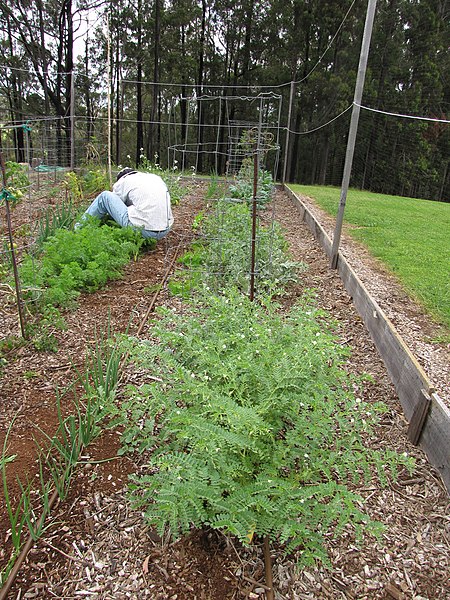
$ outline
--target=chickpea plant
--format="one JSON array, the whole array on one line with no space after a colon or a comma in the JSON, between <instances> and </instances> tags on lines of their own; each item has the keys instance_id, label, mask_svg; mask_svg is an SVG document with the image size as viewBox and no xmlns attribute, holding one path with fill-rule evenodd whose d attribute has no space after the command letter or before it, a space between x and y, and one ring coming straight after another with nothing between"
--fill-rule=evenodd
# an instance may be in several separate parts
<instances>
[{"instance_id":1,"label":"chickpea plant","mask_svg":"<svg viewBox=\"0 0 450 600\"><path fill-rule=\"evenodd\" d=\"M272 301L251 302L235 289L228 289L221 295L206 294L194 297L182 315L168 309L161 310L153 324L152 341L124 340L126 350L144 380L146 371L153 383L128 387L127 396L117 410L117 418L124 426L122 452L143 452L146 466L131 478L130 491L134 504L144 510L148 521L162 533L168 529L176 538L194 527L210 527L235 536L244 544L249 544L254 536L266 536L282 545L286 553L298 551L299 562L305 565L320 560L327 561L323 537L331 532L337 535L350 523L360 535L363 529L376 533L379 527L362 512L363 499L354 491L354 484L377 478L385 485L389 473L395 476L399 465L410 465L408 458L387 450L371 450L365 442L385 407L365 403L354 392L363 384L344 371L343 366L348 350L338 345L324 315L307 296L285 316L280 315Z\"/></svg>"}]
</instances>

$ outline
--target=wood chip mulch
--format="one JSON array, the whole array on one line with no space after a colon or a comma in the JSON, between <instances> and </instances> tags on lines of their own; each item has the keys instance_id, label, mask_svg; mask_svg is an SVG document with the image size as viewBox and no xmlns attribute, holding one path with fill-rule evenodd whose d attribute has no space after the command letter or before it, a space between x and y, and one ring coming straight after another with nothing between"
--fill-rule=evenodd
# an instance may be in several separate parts
<instances>
[{"instance_id":1,"label":"wood chip mulch","mask_svg":"<svg viewBox=\"0 0 450 600\"><path fill-rule=\"evenodd\" d=\"M450 522L449 497L439 477L420 449L411 446L406 437L407 425L393 387L374 346L335 272L329 270L327 260L284 193L277 192L274 218L282 224L294 259L307 263L308 268L283 302L288 306L308 288L315 288L319 305L328 310L339 323L340 341L353 349L346 368L351 372L372 374L373 379L360 391L368 402L383 401L388 407L373 438L367 440L372 446L406 452L417 460L413 475L402 471L397 482L391 482L383 489L376 480L357 488L366 513L386 526L379 539L367 537L359 543L349 528L338 539L326 538L332 569L320 566L296 570L296 556L284 557L277 547L272 548L275 595L276 600L334 600L341 599L450 600ZM56 507L53 520L44 538L33 547L8 597L13 598L64 598L185 600L262 599L266 597L262 547L257 543L251 548L242 548L214 531L196 531L178 543L160 537L146 525L141 513L130 507L126 494L127 475L140 468L128 458L116 457L120 439L116 432L106 432L89 450L67 498ZM18 453L16 472L34 468L34 453L29 442L31 426L45 423L51 431L54 398L51 392L56 381L62 383L71 376L71 361L80 362L87 341L93 339L95 328L109 317L117 330L123 330L131 314L139 324L150 298L148 290L164 272L170 247L160 243L155 253L146 254L126 269L123 280L109 285L98 294L83 297L77 311L67 316L68 330L59 334L60 349L57 354L40 354L27 347L20 349L0 381L1 414L0 418L1 443L13 413L20 415L13 433L11 451ZM449 367L448 348L429 342L432 325L422 311L408 299L399 286L344 235L343 251L383 309L390 315L414 353L423 354L417 357L444 399L448 388ZM171 247L187 234L192 217L204 206L202 186L198 185L175 211L177 226L172 236ZM1 304L7 328L18 329L13 306ZM158 303L176 302L164 290ZM1 540L8 538L7 526L0 527ZM24 369L37 375L24 377ZM0 561L5 559L5 550L0 550Z\"/></svg>"}]
</instances>

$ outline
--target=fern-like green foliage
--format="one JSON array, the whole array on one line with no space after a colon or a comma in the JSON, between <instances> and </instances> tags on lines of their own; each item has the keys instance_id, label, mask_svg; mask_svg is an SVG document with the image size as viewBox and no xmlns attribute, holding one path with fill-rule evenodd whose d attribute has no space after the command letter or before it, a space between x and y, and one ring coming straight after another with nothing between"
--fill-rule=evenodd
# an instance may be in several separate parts
<instances>
[{"instance_id":1,"label":"fern-like green foliage","mask_svg":"<svg viewBox=\"0 0 450 600\"><path fill-rule=\"evenodd\" d=\"M162 532L168 527L174 535L183 534L192 527L209 526L237 536L244 543L248 543L253 534L264 535L285 545L286 552L299 548L303 565L326 557L322 542L324 534L331 530L338 532L347 524L367 524L368 520L361 510L359 496L350 490L353 483L367 480L407 461L404 457L368 449L364 440L384 407L365 404L354 392L362 382L352 379L342 368L348 351L335 343L332 329L326 322L324 314L307 298L283 318L272 302L252 303L234 288L219 296L211 295L197 298L183 315L163 309L154 324L154 343L126 340L127 351L142 373L149 372L156 382L138 388L130 387L127 399L122 403L120 420L125 424L124 450L147 452L147 472L133 476L132 497L137 505L143 507L150 522Z\"/></svg>"},{"instance_id":2,"label":"fern-like green foliage","mask_svg":"<svg viewBox=\"0 0 450 600\"><path fill-rule=\"evenodd\" d=\"M131 257L136 256L145 239L131 228L100 226L99 220L91 219L88 224L76 232L63 229L59 229L43 243L41 253L38 257L29 255L25 257L19 269L19 274L26 300L35 300L40 306L49 305L63 307L70 305L79 295L81 291L92 292L105 285L108 280L118 278L121 274L121 270Z\"/></svg>"}]
</instances>

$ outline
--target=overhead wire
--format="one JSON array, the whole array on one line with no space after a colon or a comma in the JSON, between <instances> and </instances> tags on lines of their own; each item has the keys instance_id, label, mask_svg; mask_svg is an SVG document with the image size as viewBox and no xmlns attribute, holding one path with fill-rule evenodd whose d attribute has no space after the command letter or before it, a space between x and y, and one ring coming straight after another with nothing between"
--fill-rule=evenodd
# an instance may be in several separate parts
<instances>
[{"instance_id":1,"label":"overhead wire","mask_svg":"<svg viewBox=\"0 0 450 600\"><path fill-rule=\"evenodd\" d=\"M362 109L381 114L402 118L420 120L441 123L450 123L450 120L434 118L422 116L404 114L385 111L384 110L376 109L366 106L359 104L355 102L355 105Z\"/></svg>"}]
</instances>

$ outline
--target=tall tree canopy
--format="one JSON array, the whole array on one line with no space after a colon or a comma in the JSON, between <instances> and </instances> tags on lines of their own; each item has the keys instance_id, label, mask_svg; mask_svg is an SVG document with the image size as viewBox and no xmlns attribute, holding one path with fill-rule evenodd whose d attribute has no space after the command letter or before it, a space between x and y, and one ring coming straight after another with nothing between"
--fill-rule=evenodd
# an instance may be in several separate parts
<instances>
[{"instance_id":1,"label":"tall tree canopy","mask_svg":"<svg viewBox=\"0 0 450 600\"><path fill-rule=\"evenodd\" d=\"M0 117L3 123L17 124L51 117L41 137L55 135L54 159L65 164L69 154L69 116L77 115L77 159L82 160L88 145L104 151L108 96L110 100L113 133L111 149L115 162L139 162L143 156L168 163L171 148L182 146L186 157L193 146L196 150L195 167L200 170L225 169L228 122L257 122L261 105L250 99L260 94L277 99L264 105L264 119L280 130L279 144L289 143L287 178L292 181L340 184L350 115L367 3L355 0L261 0L126 0L120 3L109 0L10 0L0 2ZM352 185L373 190L449 200L450 176L448 166L450 136L448 127L450 58L446 47L450 32L448 0L378 0L363 100L364 109L361 116ZM14 129L17 159L24 160L23 131ZM428 117L431 121L395 117L385 113ZM210 148L221 148L219 159Z\"/></svg>"}]
</instances>

